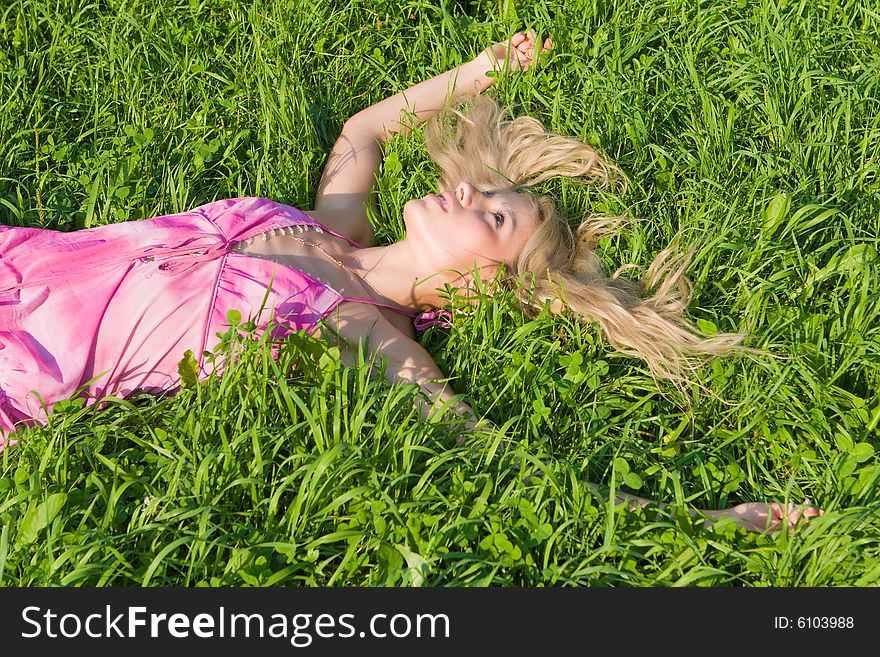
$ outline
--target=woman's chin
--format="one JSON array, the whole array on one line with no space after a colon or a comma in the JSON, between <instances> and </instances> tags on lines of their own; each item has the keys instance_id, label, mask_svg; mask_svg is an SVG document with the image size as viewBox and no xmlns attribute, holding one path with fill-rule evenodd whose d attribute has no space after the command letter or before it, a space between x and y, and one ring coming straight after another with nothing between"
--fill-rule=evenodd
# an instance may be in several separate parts
<instances>
[{"instance_id":1,"label":"woman's chin","mask_svg":"<svg viewBox=\"0 0 880 657\"><path fill-rule=\"evenodd\" d=\"M424 219L423 213L419 211L418 204L422 199L411 199L404 204L402 211L402 216L404 224L408 229L413 220Z\"/></svg>"}]
</instances>

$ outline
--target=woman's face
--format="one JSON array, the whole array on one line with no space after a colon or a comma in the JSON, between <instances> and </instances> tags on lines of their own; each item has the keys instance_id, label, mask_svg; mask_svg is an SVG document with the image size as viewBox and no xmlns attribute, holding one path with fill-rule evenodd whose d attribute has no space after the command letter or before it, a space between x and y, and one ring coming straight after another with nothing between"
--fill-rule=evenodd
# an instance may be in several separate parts
<instances>
[{"instance_id":1,"label":"woman's face","mask_svg":"<svg viewBox=\"0 0 880 657\"><path fill-rule=\"evenodd\" d=\"M465 273L476 266L483 279L493 276L501 262L510 263L515 259L537 226L538 218L533 203L522 194L513 191L483 192L464 181L453 190L408 201L403 208L406 238L434 272L452 269Z\"/></svg>"}]
</instances>

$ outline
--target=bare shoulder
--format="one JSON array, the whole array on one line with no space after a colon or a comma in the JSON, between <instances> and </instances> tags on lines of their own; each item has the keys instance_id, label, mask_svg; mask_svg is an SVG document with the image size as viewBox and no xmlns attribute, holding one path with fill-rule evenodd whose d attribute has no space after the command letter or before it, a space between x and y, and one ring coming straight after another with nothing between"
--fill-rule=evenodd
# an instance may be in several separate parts
<instances>
[{"instance_id":1,"label":"bare shoulder","mask_svg":"<svg viewBox=\"0 0 880 657\"><path fill-rule=\"evenodd\" d=\"M359 342L364 340L370 352L376 352L403 342L415 342L415 333L412 325L406 317L368 304L353 302L342 302L324 318L324 322L331 331L330 340L336 344L349 347L356 350ZM386 316L386 312L391 313L391 317Z\"/></svg>"},{"instance_id":2,"label":"bare shoulder","mask_svg":"<svg viewBox=\"0 0 880 657\"><path fill-rule=\"evenodd\" d=\"M318 222L365 247L373 246L374 233L367 219L365 210L348 207L344 208L333 208L303 211L307 215Z\"/></svg>"},{"instance_id":3,"label":"bare shoulder","mask_svg":"<svg viewBox=\"0 0 880 657\"><path fill-rule=\"evenodd\" d=\"M339 331L346 331L346 340L349 333L356 338L362 335L367 328L379 324L385 332L396 331L412 341L416 338L414 326L411 319L393 310L365 303L346 301L339 303L332 313L335 322L340 326ZM362 288L364 293L368 295L366 288Z\"/></svg>"}]
</instances>

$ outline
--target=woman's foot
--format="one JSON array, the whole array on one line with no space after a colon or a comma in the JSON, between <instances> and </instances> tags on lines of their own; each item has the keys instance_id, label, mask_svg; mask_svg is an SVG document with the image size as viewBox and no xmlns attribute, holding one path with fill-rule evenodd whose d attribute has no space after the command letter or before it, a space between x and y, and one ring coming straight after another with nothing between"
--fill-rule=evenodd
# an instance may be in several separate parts
<instances>
[{"instance_id":1,"label":"woman's foot","mask_svg":"<svg viewBox=\"0 0 880 657\"><path fill-rule=\"evenodd\" d=\"M714 520L723 517L729 517L734 519L736 523L750 531L767 533L778 531L786 524L791 531L797 523L807 518L824 515L824 510L813 506L811 500L805 500L804 504L797 505L793 503L786 505L778 503L761 503L755 502L739 504L732 508L719 511L703 512Z\"/></svg>"}]
</instances>

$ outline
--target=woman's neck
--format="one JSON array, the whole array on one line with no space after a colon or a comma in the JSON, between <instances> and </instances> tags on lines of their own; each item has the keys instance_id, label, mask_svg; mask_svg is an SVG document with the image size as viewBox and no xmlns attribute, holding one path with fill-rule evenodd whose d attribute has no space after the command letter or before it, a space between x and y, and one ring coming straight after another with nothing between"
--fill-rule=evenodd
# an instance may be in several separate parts
<instances>
[{"instance_id":1,"label":"woman's neck","mask_svg":"<svg viewBox=\"0 0 880 657\"><path fill-rule=\"evenodd\" d=\"M433 309L443 304L440 291L435 288L443 289L445 281L453 284L459 277L453 272L443 272L439 273L428 271L424 262L420 262L408 248L405 240L386 246L348 249L340 254L340 260L345 266L365 280L370 287L393 303L417 312Z\"/></svg>"}]
</instances>

